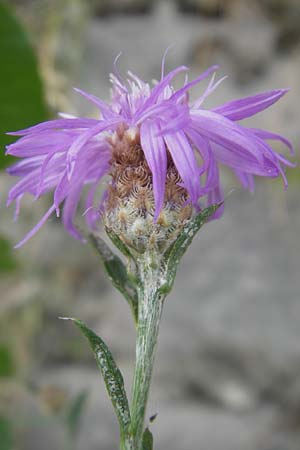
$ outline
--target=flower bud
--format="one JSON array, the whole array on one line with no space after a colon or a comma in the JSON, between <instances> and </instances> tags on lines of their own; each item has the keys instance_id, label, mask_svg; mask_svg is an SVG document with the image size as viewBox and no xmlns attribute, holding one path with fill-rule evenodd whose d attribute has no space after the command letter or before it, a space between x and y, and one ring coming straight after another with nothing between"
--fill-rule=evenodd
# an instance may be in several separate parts
<instances>
[{"instance_id":1,"label":"flower bud","mask_svg":"<svg viewBox=\"0 0 300 450\"><path fill-rule=\"evenodd\" d=\"M157 250L161 252L168 248L176 238L182 228L191 217L193 209L188 200L188 192L180 185L182 181L169 153L168 158L164 200L163 206L156 220L155 217L155 205L152 179L153 175L146 160L141 146L139 129L127 128L122 124L109 139L112 157L110 161L110 171L111 179L105 204L103 217L106 228L120 237L124 243L139 253L149 250Z\"/></svg>"}]
</instances>

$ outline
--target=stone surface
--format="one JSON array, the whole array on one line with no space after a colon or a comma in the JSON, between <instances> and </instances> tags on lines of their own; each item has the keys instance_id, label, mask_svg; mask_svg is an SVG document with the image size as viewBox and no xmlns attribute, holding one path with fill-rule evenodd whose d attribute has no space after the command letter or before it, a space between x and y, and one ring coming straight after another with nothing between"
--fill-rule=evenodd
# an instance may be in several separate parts
<instances>
[{"instance_id":1,"label":"stone surface","mask_svg":"<svg viewBox=\"0 0 300 450\"><path fill-rule=\"evenodd\" d=\"M95 14L100 16L107 16L107 15L124 13L129 14L135 14L144 13L148 12L153 4L153 0L89 0L90 5Z\"/></svg>"}]
</instances>

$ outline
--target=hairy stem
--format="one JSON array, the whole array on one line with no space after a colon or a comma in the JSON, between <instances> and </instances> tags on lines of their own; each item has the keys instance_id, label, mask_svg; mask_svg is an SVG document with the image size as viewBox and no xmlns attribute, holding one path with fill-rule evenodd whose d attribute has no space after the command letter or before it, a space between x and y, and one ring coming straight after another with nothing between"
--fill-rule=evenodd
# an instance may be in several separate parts
<instances>
[{"instance_id":1,"label":"hairy stem","mask_svg":"<svg viewBox=\"0 0 300 450\"><path fill-rule=\"evenodd\" d=\"M120 443L120 450L134 450L133 443L133 442L130 436L124 437L122 435Z\"/></svg>"},{"instance_id":2,"label":"hairy stem","mask_svg":"<svg viewBox=\"0 0 300 450\"><path fill-rule=\"evenodd\" d=\"M159 293L159 288L162 284L160 266L151 254L145 254L140 262L139 268L140 272L141 285L139 293L137 333L136 350L136 362L132 393L130 434L132 438L133 447L127 447L134 450L142 450L142 440L144 429L144 423L154 361L155 350L159 328L160 319L162 311L164 297Z\"/></svg>"}]
</instances>

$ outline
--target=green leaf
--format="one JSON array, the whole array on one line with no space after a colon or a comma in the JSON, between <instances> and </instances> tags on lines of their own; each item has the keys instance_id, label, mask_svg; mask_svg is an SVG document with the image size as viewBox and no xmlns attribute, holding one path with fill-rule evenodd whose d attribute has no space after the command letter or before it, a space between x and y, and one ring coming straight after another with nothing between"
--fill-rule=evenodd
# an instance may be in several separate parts
<instances>
[{"instance_id":1,"label":"green leaf","mask_svg":"<svg viewBox=\"0 0 300 450\"><path fill-rule=\"evenodd\" d=\"M15 138L5 135L6 132L23 128L46 119L47 112L43 97L41 80L38 73L38 67L36 58L23 28L14 16L9 8L0 3L0 52L1 58L0 83L0 168L7 166L11 161L12 157L5 157L4 152L4 146L12 142Z\"/></svg>"},{"instance_id":2,"label":"green leaf","mask_svg":"<svg viewBox=\"0 0 300 450\"><path fill-rule=\"evenodd\" d=\"M130 423L130 413L129 406L125 390L123 377L114 360L105 342L91 330L81 321L77 319L71 319L86 337L88 340L93 351L98 366L102 374L106 387L108 393L111 400L117 416L122 434L126 434Z\"/></svg>"},{"instance_id":3,"label":"green leaf","mask_svg":"<svg viewBox=\"0 0 300 450\"><path fill-rule=\"evenodd\" d=\"M78 432L80 419L81 419L86 402L88 397L88 391L84 391L80 393L73 400L68 407L66 418L67 425L70 432L71 436L73 436Z\"/></svg>"},{"instance_id":4,"label":"green leaf","mask_svg":"<svg viewBox=\"0 0 300 450\"><path fill-rule=\"evenodd\" d=\"M8 346L4 345L5 344L0 344L0 377L9 377L14 375L15 373L15 366L12 354Z\"/></svg>"},{"instance_id":5,"label":"green leaf","mask_svg":"<svg viewBox=\"0 0 300 450\"><path fill-rule=\"evenodd\" d=\"M149 429L147 428L146 428L143 435L142 448L142 450L153 450L153 436Z\"/></svg>"},{"instance_id":6,"label":"green leaf","mask_svg":"<svg viewBox=\"0 0 300 450\"><path fill-rule=\"evenodd\" d=\"M166 266L166 282L160 289L161 292L166 294L170 291L173 285L176 274L177 268L182 257L191 243L193 239L197 233L200 229L216 211L223 203L219 203L211 206L203 210L185 225L182 230L180 234L176 240L169 248L164 255L165 262Z\"/></svg>"},{"instance_id":7,"label":"green leaf","mask_svg":"<svg viewBox=\"0 0 300 450\"><path fill-rule=\"evenodd\" d=\"M0 450L13 450L14 445L13 442L13 434L12 427L9 421L5 418L0 416Z\"/></svg>"},{"instance_id":8,"label":"green leaf","mask_svg":"<svg viewBox=\"0 0 300 450\"><path fill-rule=\"evenodd\" d=\"M106 229L106 233L111 240L112 242L126 257L131 258L132 258L132 255L129 249L119 237L119 236L107 228Z\"/></svg>"},{"instance_id":9,"label":"green leaf","mask_svg":"<svg viewBox=\"0 0 300 450\"><path fill-rule=\"evenodd\" d=\"M115 255L104 241L104 240L94 234L90 234L88 237L94 248L96 249L99 256L108 275L108 276L115 288L119 290L124 296L128 302L132 310L135 320L137 320L138 310L138 300L136 288L135 284L133 282L132 278L128 275L126 267L120 258L116 255Z\"/></svg>"},{"instance_id":10,"label":"green leaf","mask_svg":"<svg viewBox=\"0 0 300 450\"><path fill-rule=\"evenodd\" d=\"M12 251L12 247L10 242L4 238L0 236L0 273L3 272L10 272L16 269L17 267L17 262L13 255Z\"/></svg>"}]
</instances>

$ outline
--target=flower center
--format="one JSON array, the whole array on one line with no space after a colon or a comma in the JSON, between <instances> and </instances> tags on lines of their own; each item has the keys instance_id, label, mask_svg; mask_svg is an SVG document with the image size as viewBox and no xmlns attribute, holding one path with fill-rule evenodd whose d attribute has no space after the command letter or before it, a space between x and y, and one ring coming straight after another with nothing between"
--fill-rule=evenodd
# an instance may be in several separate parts
<instances>
[{"instance_id":1,"label":"flower center","mask_svg":"<svg viewBox=\"0 0 300 450\"><path fill-rule=\"evenodd\" d=\"M188 195L186 190L180 185L181 179L169 153L165 187L164 204L157 220L154 221L155 206L152 181L152 174L145 157L140 141L140 136L138 128L132 129L122 125L117 130L108 140L111 147L111 182L108 188L108 193L104 208L104 221L106 228L118 235L127 245L139 252L143 252L148 249L166 249L176 238L183 225L192 217L192 207L188 202Z\"/></svg>"}]
</instances>

